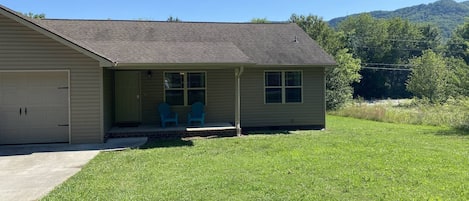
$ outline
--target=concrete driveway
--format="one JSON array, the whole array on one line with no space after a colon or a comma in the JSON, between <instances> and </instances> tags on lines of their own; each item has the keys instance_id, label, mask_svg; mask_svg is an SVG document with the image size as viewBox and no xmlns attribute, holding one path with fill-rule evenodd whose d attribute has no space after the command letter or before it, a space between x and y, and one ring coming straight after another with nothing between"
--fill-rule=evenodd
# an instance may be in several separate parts
<instances>
[{"instance_id":1,"label":"concrete driveway","mask_svg":"<svg viewBox=\"0 0 469 201\"><path fill-rule=\"evenodd\" d=\"M109 139L105 144L84 144L80 145L58 144L36 145L24 145L0 146L0 200L5 201L23 201L37 200L43 197L57 186L75 174L101 151L111 151L137 147L142 145L148 140L145 138L123 138L119 139Z\"/></svg>"}]
</instances>

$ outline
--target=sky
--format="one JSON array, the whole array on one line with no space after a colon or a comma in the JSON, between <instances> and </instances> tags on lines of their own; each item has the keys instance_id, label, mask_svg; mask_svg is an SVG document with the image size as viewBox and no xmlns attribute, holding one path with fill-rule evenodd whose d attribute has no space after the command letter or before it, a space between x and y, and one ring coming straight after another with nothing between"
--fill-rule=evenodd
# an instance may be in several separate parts
<instances>
[{"instance_id":1,"label":"sky","mask_svg":"<svg viewBox=\"0 0 469 201\"><path fill-rule=\"evenodd\" d=\"M287 21L293 13L300 15L306 15L310 14L319 16L326 20L353 14L378 10L392 11L401 8L410 6L435 2L437 0L229 0L127 0L75 0L71 1L63 0L0 0L0 4L18 12L25 13L45 14L46 18L61 19L102 19L125 20L146 20L165 21L170 16L178 18L183 21L212 22L248 22L255 18L265 18L270 21ZM465 0L457 0L458 3Z\"/></svg>"}]
</instances>

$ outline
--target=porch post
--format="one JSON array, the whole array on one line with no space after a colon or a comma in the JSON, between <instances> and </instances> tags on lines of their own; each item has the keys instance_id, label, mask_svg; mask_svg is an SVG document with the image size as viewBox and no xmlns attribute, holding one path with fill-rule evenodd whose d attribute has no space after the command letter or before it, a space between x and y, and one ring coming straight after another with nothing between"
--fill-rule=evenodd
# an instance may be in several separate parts
<instances>
[{"instance_id":1,"label":"porch post","mask_svg":"<svg viewBox=\"0 0 469 201\"><path fill-rule=\"evenodd\" d=\"M241 136L241 129L240 122L241 108L240 101L241 103L240 95L241 97L240 87L240 77L242 74L244 70L244 67L242 66L240 67L235 69L235 124L237 136Z\"/></svg>"}]
</instances>

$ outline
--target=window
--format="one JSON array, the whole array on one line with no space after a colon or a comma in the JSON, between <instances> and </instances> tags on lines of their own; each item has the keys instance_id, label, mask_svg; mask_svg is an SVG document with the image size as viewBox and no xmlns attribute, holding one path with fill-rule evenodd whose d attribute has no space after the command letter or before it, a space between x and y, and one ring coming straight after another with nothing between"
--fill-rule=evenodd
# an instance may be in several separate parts
<instances>
[{"instance_id":1,"label":"window","mask_svg":"<svg viewBox=\"0 0 469 201\"><path fill-rule=\"evenodd\" d=\"M206 76L205 72L165 72L164 75L165 101L166 102L171 105L182 105L187 106L199 101L205 104L206 102Z\"/></svg>"},{"instance_id":2,"label":"window","mask_svg":"<svg viewBox=\"0 0 469 201\"><path fill-rule=\"evenodd\" d=\"M265 83L265 103L302 103L302 71L266 71L264 77Z\"/></svg>"}]
</instances>

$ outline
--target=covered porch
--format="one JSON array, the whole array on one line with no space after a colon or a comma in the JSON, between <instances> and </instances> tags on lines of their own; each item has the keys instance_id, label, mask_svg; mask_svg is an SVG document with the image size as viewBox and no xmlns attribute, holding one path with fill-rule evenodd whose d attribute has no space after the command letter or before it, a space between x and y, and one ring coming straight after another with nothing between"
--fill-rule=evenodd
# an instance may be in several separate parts
<instances>
[{"instance_id":1,"label":"covered porch","mask_svg":"<svg viewBox=\"0 0 469 201\"><path fill-rule=\"evenodd\" d=\"M143 68L127 67L104 69L103 75L104 79L104 112L105 138L142 136L162 138L175 137L209 136L213 135L226 136L241 135L240 117L239 78L243 67L228 66L222 67L208 67L201 68L173 68L169 69L150 67ZM205 106L205 125L201 128L198 124L187 126L187 115L191 109L191 104L195 101L203 102ZM172 111L178 114L179 125L169 124L163 129L157 105L164 102L169 103Z\"/></svg>"}]
</instances>

